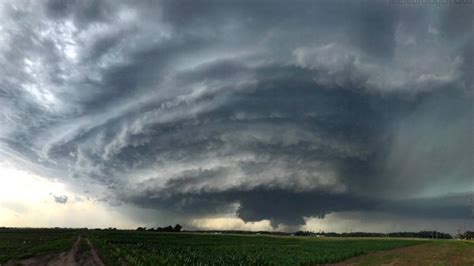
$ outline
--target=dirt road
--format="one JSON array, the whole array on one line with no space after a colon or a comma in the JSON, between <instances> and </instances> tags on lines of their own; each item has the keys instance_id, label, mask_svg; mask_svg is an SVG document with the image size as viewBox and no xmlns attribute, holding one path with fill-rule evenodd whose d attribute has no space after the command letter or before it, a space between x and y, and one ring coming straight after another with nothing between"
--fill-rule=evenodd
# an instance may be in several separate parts
<instances>
[{"instance_id":1,"label":"dirt road","mask_svg":"<svg viewBox=\"0 0 474 266\"><path fill-rule=\"evenodd\" d=\"M31 266L61 266L65 265L70 266L105 266L101 259L98 255L97 251L90 242L87 238L79 237L75 243L72 248L69 252L63 252L58 254L54 254L39 256L17 261L12 261L5 264L8 266L20 265Z\"/></svg>"}]
</instances>

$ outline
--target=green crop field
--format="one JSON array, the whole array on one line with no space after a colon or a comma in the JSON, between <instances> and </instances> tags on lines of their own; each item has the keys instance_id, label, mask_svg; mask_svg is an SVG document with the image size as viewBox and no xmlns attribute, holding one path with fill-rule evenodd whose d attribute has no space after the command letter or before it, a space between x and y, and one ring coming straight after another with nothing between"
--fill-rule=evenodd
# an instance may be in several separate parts
<instances>
[{"instance_id":1,"label":"green crop field","mask_svg":"<svg viewBox=\"0 0 474 266\"><path fill-rule=\"evenodd\" d=\"M19 259L46 254L62 252L71 249L74 242L77 237L77 230L51 229L0 229L0 265L12 259Z\"/></svg>"},{"instance_id":2,"label":"green crop field","mask_svg":"<svg viewBox=\"0 0 474 266\"><path fill-rule=\"evenodd\" d=\"M0 265L15 265L23 263L29 265L198 265L310 265L342 262L357 265L372 265L389 264L395 261L411 264L429 265L434 264L456 262L460 265L472 265L474 261L474 244L466 241L452 240L430 240L391 238L299 237L291 236L243 235L199 233L166 233L117 230L15 229L0 229Z\"/></svg>"},{"instance_id":3,"label":"green crop field","mask_svg":"<svg viewBox=\"0 0 474 266\"><path fill-rule=\"evenodd\" d=\"M389 239L326 239L295 237L256 236L197 234L171 234L161 233L112 231L93 233L90 237L92 241L100 250L109 264L154 265L160 264L171 265L292 265L326 263L336 262L372 251L377 251L425 243L419 240Z\"/></svg>"}]
</instances>

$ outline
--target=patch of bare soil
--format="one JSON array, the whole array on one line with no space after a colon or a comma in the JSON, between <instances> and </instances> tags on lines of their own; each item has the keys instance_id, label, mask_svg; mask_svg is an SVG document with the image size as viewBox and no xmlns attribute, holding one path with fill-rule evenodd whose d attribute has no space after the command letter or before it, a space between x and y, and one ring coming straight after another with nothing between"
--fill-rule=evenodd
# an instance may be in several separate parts
<instances>
[{"instance_id":1,"label":"patch of bare soil","mask_svg":"<svg viewBox=\"0 0 474 266\"><path fill-rule=\"evenodd\" d=\"M85 239L89 247L90 255L89 257L93 263L87 265L104 266L104 264L98 254L97 249L93 246L89 240L90 239Z\"/></svg>"},{"instance_id":2,"label":"patch of bare soil","mask_svg":"<svg viewBox=\"0 0 474 266\"><path fill-rule=\"evenodd\" d=\"M355 257L334 265L384 265L388 266L407 265L474 265L474 245L453 240L454 241L449 241L430 243L415 246L407 247L384 251L370 253L366 255Z\"/></svg>"},{"instance_id":3,"label":"patch of bare soil","mask_svg":"<svg viewBox=\"0 0 474 266\"><path fill-rule=\"evenodd\" d=\"M73 248L68 252L64 252L57 254L52 254L35 257L17 261L12 261L5 264L8 266L15 266L19 265L28 266L65 266L63 265L72 266L104 266L104 264L98 255L97 251L92 245L90 241L85 238L79 237L73 246ZM81 242L84 241L87 245L87 249L81 248Z\"/></svg>"}]
</instances>

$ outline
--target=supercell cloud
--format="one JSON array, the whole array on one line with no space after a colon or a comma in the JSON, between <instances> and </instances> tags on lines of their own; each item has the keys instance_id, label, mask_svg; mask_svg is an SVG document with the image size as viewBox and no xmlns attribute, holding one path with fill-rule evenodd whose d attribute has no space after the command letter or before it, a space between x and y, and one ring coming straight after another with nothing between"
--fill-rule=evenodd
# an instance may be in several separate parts
<instances>
[{"instance_id":1,"label":"supercell cloud","mask_svg":"<svg viewBox=\"0 0 474 266\"><path fill-rule=\"evenodd\" d=\"M401 219L468 220L470 215L469 198L473 191L473 85L474 5L469 3L419 4L398 4L388 1L112 1L52 1L1 1L0 35L0 159L15 163L17 167L66 184L73 190L114 206L129 205L168 213L179 222L190 224L192 220L234 214L245 222L269 221L272 226L303 226L308 218L322 218L333 213L357 212L393 215ZM67 205L69 197L53 195L55 201ZM0 184L10 177L1 175Z\"/></svg>"}]
</instances>

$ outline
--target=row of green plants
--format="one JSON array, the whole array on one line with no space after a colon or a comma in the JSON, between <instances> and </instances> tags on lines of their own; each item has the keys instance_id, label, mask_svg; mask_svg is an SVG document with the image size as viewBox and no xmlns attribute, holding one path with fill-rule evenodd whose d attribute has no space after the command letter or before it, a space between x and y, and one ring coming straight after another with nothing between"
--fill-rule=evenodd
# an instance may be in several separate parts
<instances>
[{"instance_id":1,"label":"row of green plants","mask_svg":"<svg viewBox=\"0 0 474 266\"><path fill-rule=\"evenodd\" d=\"M372 251L377 251L418 244L423 242L418 240L394 239L315 239L292 237L251 236L221 235L187 234L129 232L99 232L92 236L93 241L106 256L105 260L113 264L146 265L301 265L336 262Z\"/></svg>"},{"instance_id":2,"label":"row of green plants","mask_svg":"<svg viewBox=\"0 0 474 266\"><path fill-rule=\"evenodd\" d=\"M72 246L77 238L77 231L69 230L41 229L0 229L0 264L4 264L10 260L16 260L49 253L59 253L65 251L70 250Z\"/></svg>"}]
</instances>

